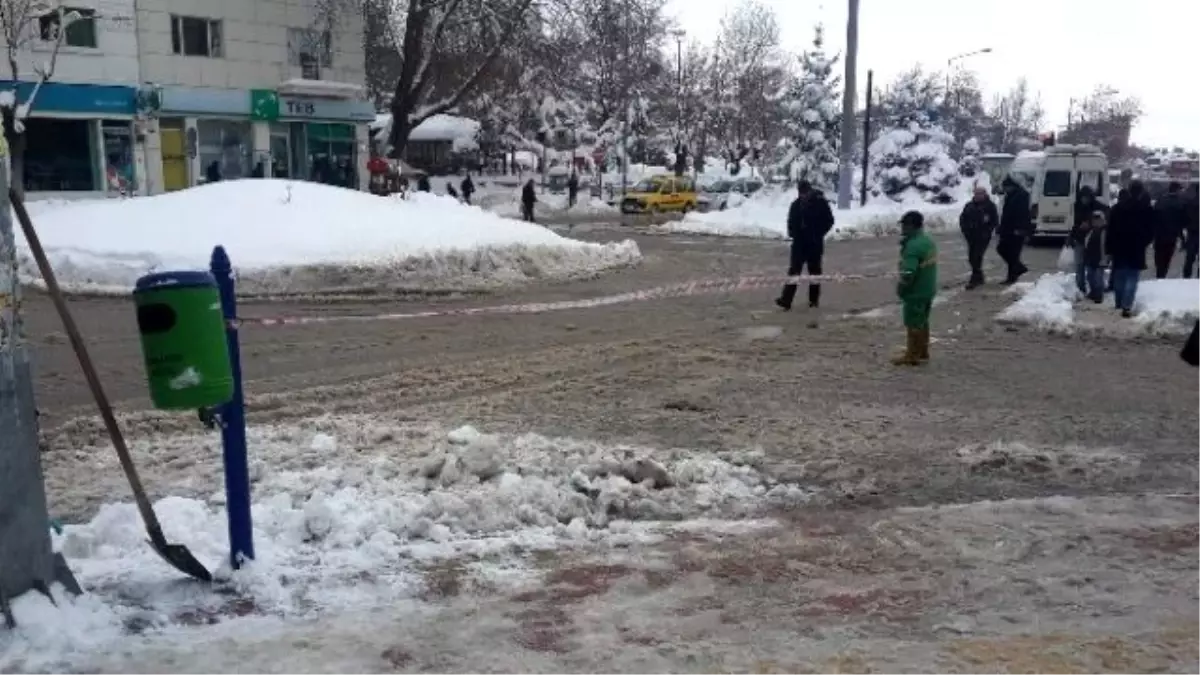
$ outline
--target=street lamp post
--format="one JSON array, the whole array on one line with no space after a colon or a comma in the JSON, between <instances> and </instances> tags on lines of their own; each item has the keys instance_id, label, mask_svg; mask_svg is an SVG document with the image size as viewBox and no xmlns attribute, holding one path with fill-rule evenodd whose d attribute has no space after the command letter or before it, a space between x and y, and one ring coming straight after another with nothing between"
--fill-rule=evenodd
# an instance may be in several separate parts
<instances>
[{"instance_id":1,"label":"street lamp post","mask_svg":"<svg viewBox=\"0 0 1200 675\"><path fill-rule=\"evenodd\" d=\"M848 0L847 35L846 50L844 59L845 67L843 102L841 145L839 155L839 175L837 201L838 209L842 210L850 208L854 162L853 148L856 134L856 126L853 122L855 115L856 66L858 41L858 20L859 0Z\"/></svg>"},{"instance_id":2,"label":"street lamp post","mask_svg":"<svg viewBox=\"0 0 1200 675\"><path fill-rule=\"evenodd\" d=\"M986 47L977 50L963 53L952 57L947 60L946 83L945 91L948 97L951 86L951 72L954 62L981 54L991 53L993 48Z\"/></svg>"},{"instance_id":3,"label":"street lamp post","mask_svg":"<svg viewBox=\"0 0 1200 675\"><path fill-rule=\"evenodd\" d=\"M682 91L683 87L682 72L682 41L687 32L682 29L674 29L670 34L675 38L677 47L677 123L675 135L676 139L676 150L675 172L677 176L682 176L687 167L680 162L680 156L683 151L683 139L682 122L683 112Z\"/></svg>"}]
</instances>

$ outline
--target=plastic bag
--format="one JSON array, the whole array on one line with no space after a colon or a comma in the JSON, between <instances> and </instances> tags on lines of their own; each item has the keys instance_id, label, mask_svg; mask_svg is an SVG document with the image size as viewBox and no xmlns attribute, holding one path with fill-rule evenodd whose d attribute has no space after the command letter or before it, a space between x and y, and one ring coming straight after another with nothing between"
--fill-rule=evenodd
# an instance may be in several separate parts
<instances>
[{"instance_id":1,"label":"plastic bag","mask_svg":"<svg viewBox=\"0 0 1200 675\"><path fill-rule=\"evenodd\" d=\"M1060 271L1067 272L1073 272L1076 267L1076 253L1074 248L1069 241L1061 250L1058 258L1057 267Z\"/></svg>"}]
</instances>

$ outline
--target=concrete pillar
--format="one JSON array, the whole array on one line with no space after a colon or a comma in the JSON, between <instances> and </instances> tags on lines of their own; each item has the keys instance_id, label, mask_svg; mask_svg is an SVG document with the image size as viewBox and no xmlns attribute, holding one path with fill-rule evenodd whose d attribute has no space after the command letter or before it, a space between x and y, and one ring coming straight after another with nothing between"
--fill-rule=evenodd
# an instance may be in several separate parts
<instances>
[{"instance_id":1,"label":"concrete pillar","mask_svg":"<svg viewBox=\"0 0 1200 675\"><path fill-rule=\"evenodd\" d=\"M195 138L195 154L189 156L188 166L189 172L189 186L194 186L198 184L204 175L204 169L201 165L201 161L199 155L199 133L197 127L198 118L192 117L185 117L184 124L185 148L191 151L192 145L189 139Z\"/></svg>"},{"instance_id":2,"label":"concrete pillar","mask_svg":"<svg viewBox=\"0 0 1200 675\"><path fill-rule=\"evenodd\" d=\"M369 177L367 169L367 163L370 157L370 141L368 124L362 123L355 125L356 167L359 185L358 189L366 192L369 188Z\"/></svg>"},{"instance_id":3,"label":"concrete pillar","mask_svg":"<svg viewBox=\"0 0 1200 675\"><path fill-rule=\"evenodd\" d=\"M271 177L270 131L270 123L265 121L254 121L252 125L252 144L251 167L252 172L258 162L262 162L264 166L264 177Z\"/></svg>"},{"instance_id":4,"label":"concrete pillar","mask_svg":"<svg viewBox=\"0 0 1200 675\"><path fill-rule=\"evenodd\" d=\"M140 129L134 129L142 134L142 139L139 144L142 160L141 164L143 173L139 178L139 186L142 194L147 195L161 194L164 190L161 138L158 118L148 118L140 125Z\"/></svg>"}]
</instances>

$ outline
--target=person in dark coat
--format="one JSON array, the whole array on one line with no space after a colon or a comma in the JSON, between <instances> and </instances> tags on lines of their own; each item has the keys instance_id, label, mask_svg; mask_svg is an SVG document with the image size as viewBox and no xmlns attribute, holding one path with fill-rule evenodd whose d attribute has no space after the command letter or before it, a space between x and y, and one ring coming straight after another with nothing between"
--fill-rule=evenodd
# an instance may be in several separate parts
<instances>
[{"instance_id":1,"label":"person in dark coat","mask_svg":"<svg viewBox=\"0 0 1200 675\"><path fill-rule=\"evenodd\" d=\"M1182 185L1177 182L1170 182L1166 194L1160 197L1155 205L1156 215L1154 238L1154 256L1156 279L1162 279L1168 276L1171 262L1187 226L1188 215L1186 211L1188 206L1182 191Z\"/></svg>"},{"instance_id":2,"label":"person in dark coat","mask_svg":"<svg viewBox=\"0 0 1200 675\"><path fill-rule=\"evenodd\" d=\"M1180 354L1181 358L1187 363L1193 366L1200 366L1200 319L1194 325L1193 329Z\"/></svg>"},{"instance_id":3,"label":"person in dark coat","mask_svg":"<svg viewBox=\"0 0 1200 675\"><path fill-rule=\"evenodd\" d=\"M1183 278L1192 278L1196 268L1197 256L1200 251L1200 184L1192 183L1188 191L1188 195L1185 200L1185 207L1184 248L1185 256L1183 274Z\"/></svg>"},{"instance_id":4,"label":"person in dark coat","mask_svg":"<svg viewBox=\"0 0 1200 675\"><path fill-rule=\"evenodd\" d=\"M214 183L222 180L222 175L220 161L215 160L206 166L205 175L206 183Z\"/></svg>"},{"instance_id":5,"label":"person in dark coat","mask_svg":"<svg viewBox=\"0 0 1200 675\"><path fill-rule=\"evenodd\" d=\"M1129 197L1113 207L1104 250L1112 262L1111 278L1116 308L1120 310L1123 317L1131 317L1141 271L1146 269L1146 251L1154 237L1156 216L1154 208L1145 197L1146 193L1142 182L1134 180L1129 187Z\"/></svg>"},{"instance_id":6,"label":"person in dark coat","mask_svg":"<svg viewBox=\"0 0 1200 675\"><path fill-rule=\"evenodd\" d=\"M801 180L798 184L798 195L789 208L787 224L791 245L788 276L801 275L806 267L809 275L822 275L822 262L825 237L834 225L834 217L829 204L820 190L815 190L807 180ZM797 283L786 283L775 303L783 310L790 310L797 291ZM810 283L808 289L809 308L819 307L820 283Z\"/></svg>"},{"instance_id":7,"label":"person in dark coat","mask_svg":"<svg viewBox=\"0 0 1200 675\"><path fill-rule=\"evenodd\" d=\"M529 179L525 184L522 190L521 198L523 217L526 222L535 222L534 211L534 206L537 201L534 183L533 179Z\"/></svg>"},{"instance_id":8,"label":"person in dark coat","mask_svg":"<svg viewBox=\"0 0 1200 675\"><path fill-rule=\"evenodd\" d=\"M475 191L475 186L468 172L461 182L460 187L464 203L471 204L471 198Z\"/></svg>"},{"instance_id":9,"label":"person in dark coat","mask_svg":"<svg viewBox=\"0 0 1200 675\"><path fill-rule=\"evenodd\" d=\"M966 287L969 291L983 284L985 280L982 267L984 256L994 231L999 222L999 215L995 203L991 200L988 190L983 187L976 187L972 198L964 207L959 219L960 229L966 241L968 250L968 260L971 270L971 275Z\"/></svg>"},{"instance_id":10,"label":"person in dark coat","mask_svg":"<svg viewBox=\"0 0 1200 675\"><path fill-rule=\"evenodd\" d=\"M1095 198L1094 190L1091 186L1083 185L1079 189L1073 210L1074 216L1073 226L1069 238L1075 254L1076 278L1076 284L1081 293L1088 294L1089 285L1085 268L1085 256L1084 251L1085 241L1093 215L1096 211L1100 211L1104 214L1106 224L1110 213L1109 207Z\"/></svg>"},{"instance_id":11,"label":"person in dark coat","mask_svg":"<svg viewBox=\"0 0 1200 675\"><path fill-rule=\"evenodd\" d=\"M568 207L573 208L576 203L579 187L579 182L577 174L573 171L572 171L567 182L568 198Z\"/></svg>"},{"instance_id":12,"label":"person in dark coat","mask_svg":"<svg viewBox=\"0 0 1200 675\"><path fill-rule=\"evenodd\" d=\"M1083 269L1084 285L1079 289L1096 304L1102 303L1105 291L1104 268L1104 240L1106 236L1108 210L1099 208L1101 204L1097 202L1096 207L1088 218L1080 218L1080 213L1076 211L1075 218L1076 223L1070 233L1071 240L1079 243L1076 249L1077 262Z\"/></svg>"},{"instance_id":13,"label":"person in dark coat","mask_svg":"<svg viewBox=\"0 0 1200 675\"><path fill-rule=\"evenodd\" d=\"M431 192L431 186L429 178L426 174L423 173L418 176L416 189L421 192Z\"/></svg>"},{"instance_id":14,"label":"person in dark coat","mask_svg":"<svg viewBox=\"0 0 1200 675\"><path fill-rule=\"evenodd\" d=\"M1005 193L999 225L996 232L998 236L997 252L1007 265L1007 272L1004 284L1011 285L1029 270L1020 259L1025 240L1031 230L1031 202L1029 192L1010 176L1006 176L1002 184Z\"/></svg>"},{"instance_id":15,"label":"person in dark coat","mask_svg":"<svg viewBox=\"0 0 1200 675\"><path fill-rule=\"evenodd\" d=\"M459 196L458 192L454 189L453 183L448 181L446 187L447 195L457 200Z\"/></svg>"}]
</instances>

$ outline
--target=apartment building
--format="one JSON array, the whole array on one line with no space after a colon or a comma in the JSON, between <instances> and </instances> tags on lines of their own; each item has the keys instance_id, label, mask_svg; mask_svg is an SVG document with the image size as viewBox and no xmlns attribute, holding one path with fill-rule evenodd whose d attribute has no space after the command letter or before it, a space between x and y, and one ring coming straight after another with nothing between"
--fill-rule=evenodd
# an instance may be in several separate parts
<instances>
[{"instance_id":1,"label":"apartment building","mask_svg":"<svg viewBox=\"0 0 1200 675\"><path fill-rule=\"evenodd\" d=\"M176 190L212 180L257 176L294 178L364 189L367 181L368 124L374 120L374 109L364 96L365 71L361 14L351 11L341 12L332 24L316 14L317 0L136 0L137 43L141 81L153 86L157 94L146 136L148 192Z\"/></svg>"},{"instance_id":2,"label":"apartment building","mask_svg":"<svg viewBox=\"0 0 1200 675\"><path fill-rule=\"evenodd\" d=\"M134 0L72 0L71 7L80 17L68 26L54 63L53 77L38 90L25 123L26 142L24 179L27 192L99 193L132 189L145 181L145 154L139 151L134 129L139 97L139 65ZM57 31L58 13L30 18L16 54L18 82L13 81L10 67L1 69L0 91L13 92L18 103L28 102L36 78L35 69L49 63L54 52L50 38Z\"/></svg>"},{"instance_id":3,"label":"apartment building","mask_svg":"<svg viewBox=\"0 0 1200 675\"><path fill-rule=\"evenodd\" d=\"M215 180L257 176L294 178L365 189L369 123L374 120L374 109L365 99L361 15L345 11L331 24L317 18L316 0L64 0L64 6L81 17L67 27L52 79L40 88L27 118L26 190L85 196L113 192L155 194ZM36 78L33 65L47 61L52 43L38 38L52 36L57 13L33 23L39 34L24 42L19 53L19 82L0 81L0 91L15 91L19 103L27 100Z\"/></svg>"}]
</instances>

